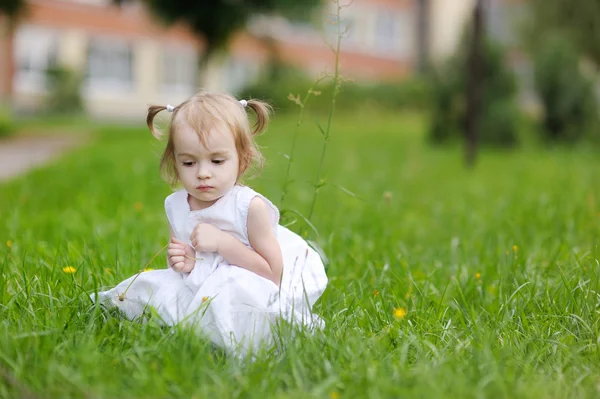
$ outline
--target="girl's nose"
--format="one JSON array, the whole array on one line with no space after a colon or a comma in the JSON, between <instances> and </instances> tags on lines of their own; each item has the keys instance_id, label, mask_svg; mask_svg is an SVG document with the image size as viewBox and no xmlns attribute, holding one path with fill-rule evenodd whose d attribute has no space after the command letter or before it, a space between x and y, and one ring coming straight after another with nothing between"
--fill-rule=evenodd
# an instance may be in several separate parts
<instances>
[{"instance_id":1,"label":"girl's nose","mask_svg":"<svg viewBox=\"0 0 600 399\"><path fill-rule=\"evenodd\" d=\"M197 172L197 177L200 179L206 179L210 177L210 172L208 167L204 165L200 164L199 165Z\"/></svg>"}]
</instances>

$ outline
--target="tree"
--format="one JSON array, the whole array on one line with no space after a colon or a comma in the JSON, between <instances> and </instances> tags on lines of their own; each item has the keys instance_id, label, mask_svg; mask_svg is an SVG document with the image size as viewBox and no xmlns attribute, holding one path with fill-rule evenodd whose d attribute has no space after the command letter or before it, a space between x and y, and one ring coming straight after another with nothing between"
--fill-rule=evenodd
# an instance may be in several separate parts
<instances>
[{"instance_id":1,"label":"tree","mask_svg":"<svg viewBox=\"0 0 600 399\"><path fill-rule=\"evenodd\" d=\"M484 9L483 0L477 0L473 13L473 27L471 35L471 40L468 58L468 66L465 72L467 73L467 104L465 130L466 153L466 162L468 166L474 166L480 126L481 112L483 68L484 58L484 53L483 48L484 44L485 28L483 15Z\"/></svg>"},{"instance_id":2,"label":"tree","mask_svg":"<svg viewBox=\"0 0 600 399\"><path fill-rule=\"evenodd\" d=\"M24 8L25 4L25 0L0 0L0 14L4 14L10 18L16 17Z\"/></svg>"},{"instance_id":3,"label":"tree","mask_svg":"<svg viewBox=\"0 0 600 399\"><path fill-rule=\"evenodd\" d=\"M306 18L313 7L319 4L321 0L288 1L280 0L246 0L242 1L220 0L189 1L185 0L145 0L152 11L168 23L184 22L199 36L205 40L207 54L211 54L215 51L226 46L228 40L234 32L244 27L251 16L258 13L278 12L287 16Z\"/></svg>"},{"instance_id":4,"label":"tree","mask_svg":"<svg viewBox=\"0 0 600 399\"><path fill-rule=\"evenodd\" d=\"M542 128L543 138L550 143L565 142L576 142L582 139L597 141L599 123L597 102L594 93L594 86L588 77L581 72L579 65L580 56L570 43L563 35L547 35L544 42L534 55L535 86L544 110L542 118L543 130Z\"/></svg>"},{"instance_id":5,"label":"tree","mask_svg":"<svg viewBox=\"0 0 600 399\"><path fill-rule=\"evenodd\" d=\"M205 42L205 54L201 59L200 69L205 68L208 64L209 59L215 55L218 51L226 48L229 40L235 32L245 27L251 16L262 13L278 13L293 19L309 19L312 9L321 4L323 0L305 0L299 1L277 0L198 0L194 1L182 0L142 0L156 16L168 24L172 24L182 22L189 26L193 33ZM118 5L132 0L112 0Z\"/></svg>"},{"instance_id":6,"label":"tree","mask_svg":"<svg viewBox=\"0 0 600 399\"><path fill-rule=\"evenodd\" d=\"M530 23L525 26L524 37L534 61L535 67L535 87L544 111L542 119L543 127L542 131L544 139L551 142L575 142L581 139L596 140L599 125L598 106L594 92L594 87L600 77L600 25L597 20L600 13L600 0L594 0L531 0L529 5L531 14ZM587 64L595 68L581 68ZM584 64L582 60L589 61Z\"/></svg>"},{"instance_id":7,"label":"tree","mask_svg":"<svg viewBox=\"0 0 600 399\"><path fill-rule=\"evenodd\" d=\"M20 13L25 9L25 0L0 0L0 59L5 60L12 60L14 51L13 44L13 37L16 19ZM13 67L12 63L5 63L4 68L8 69L6 87L3 87L0 81L0 101L6 100L3 96L10 97L12 90L12 81Z\"/></svg>"},{"instance_id":8,"label":"tree","mask_svg":"<svg viewBox=\"0 0 600 399\"><path fill-rule=\"evenodd\" d=\"M600 13L600 0L531 0L530 7L532 18L526 33L532 48L538 48L543 42L548 32L554 32L558 31L568 37L587 58L600 68L600 24L598 20Z\"/></svg>"},{"instance_id":9,"label":"tree","mask_svg":"<svg viewBox=\"0 0 600 399\"><path fill-rule=\"evenodd\" d=\"M518 128L519 112L516 95L517 93L516 76L506 63L506 50L488 36L482 41L481 58L486 61L479 64L479 87L472 87L478 91L474 97L480 102L475 106L477 114L475 144L470 144L464 130L468 127L468 94L471 76L464 72L468 70L473 46L473 30L469 29L465 33L455 54L445 62L433 69L431 77L432 90L431 97L431 123L429 131L429 139L435 144L458 142L465 143L467 157L472 148L474 161L476 147L485 147L508 148L518 144Z\"/></svg>"}]
</instances>

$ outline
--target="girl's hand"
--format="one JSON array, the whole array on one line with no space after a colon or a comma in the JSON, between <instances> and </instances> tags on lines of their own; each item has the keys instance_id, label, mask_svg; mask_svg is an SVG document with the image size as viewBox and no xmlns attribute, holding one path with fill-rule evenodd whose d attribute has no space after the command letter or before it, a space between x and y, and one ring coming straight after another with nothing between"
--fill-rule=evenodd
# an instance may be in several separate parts
<instances>
[{"instance_id":1,"label":"girl's hand","mask_svg":"<svg viewBox=\"0 0 600 399\"><path fill-rule=\"evenodd\" d=\"M192 233L190 239L194 248L199 252L217 252L219 247L219 243L222 237L223 232L219 229L210 224L204 223L199 223L196 227Z\"/></svg>"},{"instance_id":2,"label":"girl's hand","mask_svg":"<svg viewBox=\"0 0 600 399\"><path fill-rule=\"evenodd\" d=\"M187 273L192 271L195 265L195 252L193 248L187 244L173 237L172 236L168 246L167 254L169 266L178 272L183 272Z\"/></svg>"}]
</instances>

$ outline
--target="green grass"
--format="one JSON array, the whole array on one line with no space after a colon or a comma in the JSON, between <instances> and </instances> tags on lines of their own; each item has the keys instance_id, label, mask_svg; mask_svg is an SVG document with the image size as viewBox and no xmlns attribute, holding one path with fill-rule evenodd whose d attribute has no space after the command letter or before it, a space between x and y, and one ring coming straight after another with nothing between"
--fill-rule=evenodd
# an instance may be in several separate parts
<instances>
[{"instance_id":1,"label":"green grass","mask_svg":"<svg viewBox=\"0 0 600 399\"><path fill-rule=\"evenodd\" d=\"M282 350L246 363L226 356L189 331L165 329L153 322L141 324L103 313L91 304L87 295L99 287L111 286L138 271L169 239L163 208L164 197L171 191L157 173L160 146L143 128L102 129L93 144L68 155L56 163L0 187L0 372L0 397L168 398L172 397L377 398L535 398L596 397L600 394L599 317L600 157L586 150L547 150L531 147L512 152L483 152L476 170L464 170L460 148L430 149L423 144L424 119L414 114L389 115L372 112L336 115L326 162L327 177L316 204L313 222L320 235L316 238L327 254L330 285L315 309L327 322L325 330L312 336L299 335ZM308 213L318 161L320 134L309 122L301 129L291 190L283 205L279 200L295 116L279 115L260 141L268 162L260 177L247 182L283 208ZM300 219L291 228L313 234ZM395 307L408 310L405 318L394 318ZM153 262L152 268L165 267L163 256ZM73 275L61 271L66 265L78 269ZM333 183L357 194L355 198L336 187Z\"/></svg>"}]
</instances>

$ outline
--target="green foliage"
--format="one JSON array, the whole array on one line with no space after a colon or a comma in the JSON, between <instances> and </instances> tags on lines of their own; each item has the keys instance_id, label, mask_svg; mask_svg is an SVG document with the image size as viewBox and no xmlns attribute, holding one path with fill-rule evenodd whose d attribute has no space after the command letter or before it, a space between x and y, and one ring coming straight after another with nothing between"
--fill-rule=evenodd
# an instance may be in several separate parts
<instances>
[{"instance_id":1,"label":"green foliage","mask_svg":"<svg viewBox=\"0 0 600 399\"><path fill-rule=\"evenodd\" d=\"M5 14L10 17L14 17L18 15L25 7L25 0L0 0L0 14Z\"/></svg>"},{"instance_id":2,"label":"green foliage","mask_svg":"<svg viewBox=\"0 0 600 399\"><path fill-rule=\"evenodd\" d=\"M303 94L312 85L312 81L300 70L294 67L277 63L266 68L264 74L256 81L248 85L240 91L239 96L243 98L255 98L264 100L270 102L276 110L281 110L294 108L293 102L288 98L291 93L295 96Z\"/></svg>"},{"instance_id":3,"label":"green foliage","mask_svg":"<svg viewBox=\"0 0 600 399\"><path fill-rule=\"evenodd\" d=\"M340 94L336 100L336 108L344 110L357 110L365 106L376 108L395 110L402 109L426 109L430 100L430 85L428 80L419 77L416 77L397 82L361 83L346 80L341 87ZM275 73L267 73L257 81L244 88L240 94L243 97L264 99L272 103L277 110L290 110L297 109L297 104L289 97L301 97L312 84L314 80L301 71L290 66L278 66ZM333 85L330 79L326 79L314 88L320 95L312 97L308 102L308 108L312 110L325 111L329 109Z\"/></svg>"},{"instance_id":4,"label":"green foliage","mask_svg":"<svg viewBox=\"0 0 600 399\"><path fill-rule=\"evenodd\" d=\"M9 136L14 133L15 127L12 119L9 112L0 106L0 138Z\"/></svg>"},{"instance_id":5,"label":"green foliage","mask_svg":"<svg viewBox=\"0 0 600 399\"><path fill-rule=\"evenodd\" d=\"M154 319L145 324L127 321L92 305L87 295L100 287L109 287L138 271L169 240L169 228L164 213L164 198L171 190L158 176L159 147L146 128L105 130L89 145L20 179L0 185L0 345L2 377L0 393L1 398L329 398L597 398L600 373L598 357L598 319L599 265L600 157L581 148L547 150L531 146L512 153L487 151L476 170L465 170L456 148L433 149L423 145L425 119L419 114L338 112L327 157L328 179L358 194L359 200L330 185L324 186L312 220L321 236L319 242L329 258L329 285L316 310L326 322L325 331L288 338L280 351L244 362L215 350L193 331L160 327ZM247 183L270 199L278 199L287 163L285 157L296 123L295 115L276 115L268 132L258 138L268 161L262 176ZM316 171L315 150L323 139L307 122L300 132L287 207L304 211L310 207L312 178ZM150 267L165 268L165 258L159 255ZM394 308L407 310L405 317L394 318ZM77 269L73 275L62 271L67 265Z\"/></svg>"},{"instance_id":6,"label":"green foliage","mask_svg":"<svg viewBox=\"0 0 600 399\"><path fill-rule=\"evenodd\" d=\"M487 40L484 47L483 85L482 108L478 141L483 145L506 147L515 145L517 141L518 120L520 116L516 101L516 79L513 73L506 64L504 51L499 45ZM457 53L437 69L433 74L431 109L432 119L428 138L435 143L443 143L455 141L463 137L466 117L466 103L468 71L467 65L468 61L466 39Z\"/></svg>"},{"instance_id":7,"label":"green foliage","mask_svg":"<svg viewBox=\"0 0 600 399\"><path fill-rule=\"evenodd\" d=\"M593 81L585 77L580 70L580 56L564 36L557 34L553 34L545 37L535 55L535 85L544 109L542 136L549 142L575 142L585 137L596 140L600 137L598 115L599 109L594 93Z\"/></svg>"},{"instance_id":8,"label":"green foliage","mask_svg":"<svg viewBox=\"0 0 600 399\"><path fill-rule=\"evenodd\" d=\"M83 80L81 75L65 67L53 67L47 71L48 90L47 105L47 111L56 114L72 114L81 112L83 109L83 102L81 94L81 88Z\"/></svg>"},{"instance_id":9,"label":"green foliage","mask_svg":"<svg viewBox=\"0 0 600 399\"><path fill-rule=\"evenodd\" d=\"M525 38L533 50L545 44L548 35L558 31L566 36L579 52L591 60L600 68L600 24L598 20L600 16L600 0L580 0L576 1L568 0L529 0L527 4L531 11L528 26L525 27Z\"/></svg>"},{"instance_id":10,"label":"green foliage","mask_svg":"<svg viewBox=\"0 0 600 399\"><path fill-rule=\"evenodd\" d=\"M206 42L208 54L225 46L232 33L244 27L251 16L260 13L280 13L290 16L305 18L311 9L321 4L321 0L286 1L274 0L248 0L240 1L222 0L200 1L174 0L145 0L152 10L161 18L169 23L183 22L189 25L194 32Z\"/></svg>"}]
</instances>

